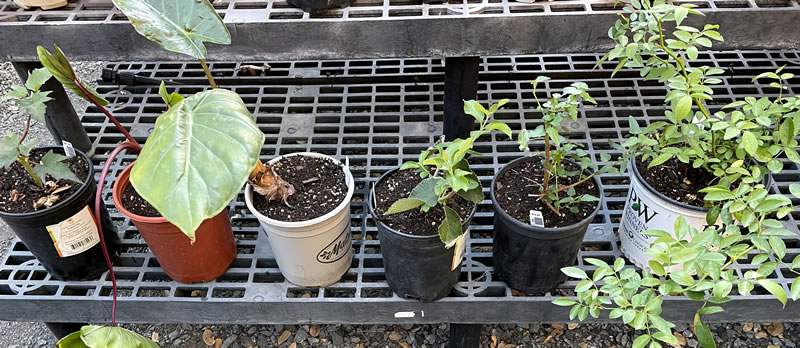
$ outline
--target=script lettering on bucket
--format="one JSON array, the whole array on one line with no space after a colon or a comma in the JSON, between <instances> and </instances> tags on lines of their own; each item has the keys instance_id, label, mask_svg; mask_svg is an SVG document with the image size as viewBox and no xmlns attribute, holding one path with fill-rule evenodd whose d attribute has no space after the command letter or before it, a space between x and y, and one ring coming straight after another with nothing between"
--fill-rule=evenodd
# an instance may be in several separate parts
<instances>
[{"instance_id":1,"label":"script lettering on bucket","mask_svg":"<svg viewBox=\"0 0 800 348\"><path fill-rule=\"evenodd\" d=\"M632 187L627 204L624 209L619 233L627 237L632 246L644 253L649 246L648 237L641 233L649 229L647 225L659 213L655 211L645 202L643 202L635 187Z\"/></svg>"},{"instance_id":2,"label":"script lettering on bucket","mask_svg":"<svg viewBox=\"0 0 800 348\"><path fill-rule=\"evenodd\" d=\"M346 255L351 246L350 229L347 228L332 242L317 254L317 261L321 263L332 263L337 261Z\"/></svg>"}]
</instances>

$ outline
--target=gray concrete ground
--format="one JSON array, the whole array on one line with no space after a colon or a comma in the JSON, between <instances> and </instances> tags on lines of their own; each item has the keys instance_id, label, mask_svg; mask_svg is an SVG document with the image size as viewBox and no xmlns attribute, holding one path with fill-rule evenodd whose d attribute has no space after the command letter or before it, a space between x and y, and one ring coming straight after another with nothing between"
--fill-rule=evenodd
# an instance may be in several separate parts
<instances>
[{"instance_id":1,"label":"gray concrete ground","mask_svg":"<svg viewBox=\"0 0 800 348\"><path fill-rule=\"evenodd\" d=\"M343 347L356 348L379 347L447 347L448 325L274 325L173 325L125 324L124 326L146 336L151 337L164 347L205 347L212 346L229 348L266 347ZM499 348L520 347L569 347L592 348L629 347L635 334L632 330L621 324L519 324L515 325L483 325L481 347ZM793 323L728 323L710 325L720 347L794 347L800 343L800 325ZM53 347L56 340L42 323L0 322L0 347ZM23 128L22 117L12 102L0 102L0 131L19 131ZM0 95L4 95L13 83L20 83L10 64L0 63ZM682 347L698 348L698 343L687 324L680 324L674 331ZM88 80L97 78L101 63L75 63L78 73ZM0 220L0 258L4 254L13 237L13 233ZM33 127L32 134L40 138L43 144L49 143L53 140L43 126L38 124ZM86 104L81 100L73 97L73 102L79 111Z\"/></svg>"}]
</instances>

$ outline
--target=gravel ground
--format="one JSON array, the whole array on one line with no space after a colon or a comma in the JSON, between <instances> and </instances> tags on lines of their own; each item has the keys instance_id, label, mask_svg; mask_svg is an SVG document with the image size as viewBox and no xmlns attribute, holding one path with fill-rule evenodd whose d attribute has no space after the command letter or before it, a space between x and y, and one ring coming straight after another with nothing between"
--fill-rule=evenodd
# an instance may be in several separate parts
<instances>
[{"instance_id":1,"label":"gravel ground","mask_svg":"<svg viewBox=\"0 0 800 348\"><path fill-rule=\"evenodd\" d=\"M379 347L447 347L448 325L283 325L171 325L125 324L124 326L146 336L151 337L164 347L203 347L212 346L229 348L266 347L343 347L356 348ZM635 333L625 325L613 324L520 324L516 325L483 325L480 347L502 348L515 347L570 347L591 348L630 347ZM800 325L793 323L727 323L710 325L720 347L794 347L800 343ZM0 322L0 347L52 347L56 340L42 323ZM12 102L0 101L0 131L22 131L22 117ZM0 63L0 95L4 95L12 84L20 83L10 63ZM697 348L698 344L687 324L679 324L674 331L682 347ZM80 63L75 65L80 75L90 81L98 76L101 63ZM4 254L13 236L5 224L0 221L0 258ZM52 143L52 139L43 125L35 124L31 133L40 139L42 144ZM77 98L72 98L78 110L83 108L84 102Z\"/></svg>"}]
</instances>

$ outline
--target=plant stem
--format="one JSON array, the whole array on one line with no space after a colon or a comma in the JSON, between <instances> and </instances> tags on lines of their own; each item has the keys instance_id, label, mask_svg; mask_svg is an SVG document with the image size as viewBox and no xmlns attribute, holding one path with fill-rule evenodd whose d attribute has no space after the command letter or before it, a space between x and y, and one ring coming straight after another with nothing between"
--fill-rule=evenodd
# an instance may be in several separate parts
<instances>
[{"instance_id":1,"label":"plant stem","mask_svg":"<svg viewBox=\"0 0 800 348\"><path fill-rule=\"evenodd\" d=\"M596 175L596 172L575 183L565 186L562 187L557 190L556 193L564 191L576 186L577 186L587 181Z\"/></svg>"},{"instance_id":2,"label":"plant stem","mask_svg":"<svg viewBox=\"0 0 800 348\"><path fill-rule=\"evenodd\" d=\"M128 141L135 145L139 146L139 144L128 132L110 112L104 107L94 98L90 92L83 87L78 79L73 80L73 81L77 87L81 90L82 94L104 113L107 118L112 121L119 131L126 137Z\"/></svg>"},{"instance_id":3,"label":"plant stem","mask_svg":"<svg viewBox=\"0 0 800 348\"><path fill-rule=\"evenodd\" d=\"M26 137L29 131L31 120L31 115L28 115L25 128L23 133L19 141L18 146L22 144Z\"/></svg>"},{"instance_id":4,"label":"plant stem","mask_svg":"<svg viewBox=\"0 0 800 348\"><path fill-rule=\"evenodd\" d=\"M209 69L206 63L203 59L199 59L199 61L211 86L213 88L217 88L217 86Z\"/></svg>"},{"instance_id":5,"label":"plant stem","mask_svg":"<svg viewBox=\"0 0 800 348\"><path fill-rule=\"evenodd\" d=\"M17 160L25 169L34 181L34 182L38 187L42 188L44 187L43 183L41 179L38 175L36 175L32 168L30 163L28 157L24 156L18 156Z\"/></svg>"}]
</instances>

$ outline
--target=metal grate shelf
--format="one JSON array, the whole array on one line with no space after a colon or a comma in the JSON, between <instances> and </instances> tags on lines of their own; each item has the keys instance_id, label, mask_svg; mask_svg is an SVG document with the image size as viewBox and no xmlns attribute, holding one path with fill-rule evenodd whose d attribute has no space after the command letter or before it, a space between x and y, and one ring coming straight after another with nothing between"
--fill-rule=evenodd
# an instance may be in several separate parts
<instances>
[{"instance_id":1,"label":"metal grate shelf","mask_svg":"<svg viewBox=\"0 0 800 348\"><path fill-rule=\"evenodd\" d=\"M475 56L506 54L597 52L608 48L611 43L606 37L606 29L613 23L621 9L610 0L565 0L543 1L521 0L440 0L427 3L423 0L355 0L349 8L330 10L320 14L310 14L292 7L284 0L216 0L213 4L233 35L232 46L209 45L209 58L215 60L245 60L260 57L291 60L314 59L394 57ZM187 60L191 58L165 51L135 33L124 15L108 0L77 0L62 8L44 11L40 9L22 10L10 0L0 0L0 35L16 38L0 44L0 60L36 60L35 45L58 43L73 60ZM721 25L727 39L715 47L727 49L799 47L800 43L800 25L797 20L800 9L799 0L676 0L671 3L693 3L707 15L704 21ZM87 50L85 40L86 36L98 44Z\"/></svg>"},{"instance_id":2,"label":"metal grate shelf","mask_svg":"<svg viewBox=\"0 0 800 348\"><path fill-rule=\"evenodd\" d=\"M325 289L304 289L293 286L281 277L266 238L255 217L248 212L241 193L229 206L239 253L229 271L213 282L187 285L173 282L165 275L132 224L115 210L111 212L121 234L123 254L115 267L121 291L118 320L131 322L336 323L446 322L495 323L566 321L568 310L549 304L555 297L567 295L576 282L569 281L545 296L523 296L505 286L492 271L492 212L489 200L480 204L469 231L468 247L460 281L447 298L429 305L394 297L385 281L377 230L365 202L370 187L383 173L413 158L441 134L442 85L438 59L418 60L394 60L394 67L418 65L429 69L414 76L428 82L405 82L404 73L372 71L369 79L352 72L349 83L309 83L310 79L296 79L294 84L273 82L287 76L251 78L222 86L240 93L268 138L261 152L263 161L285 152L314 151L340 158L349 157L356 183L351 210L354 256L351 268L341 281ZM548 70L546 74L561 76L546 83L548 93L579 79L588 83L598 105L584 108L570 136L586 144L588 152L599 162L600 153L616 154L608 145L608 140L620 141L626 135L628 114L646 123L664 118L664 87L632 76L608 79L608 67L593 72L583 64L598 55L574 55L563 57L539 55L483 58L478 96L484 103L508 97L512 101L496 114L515 131L539 124L540 116L534 109L529 81L544 65L521 69L524 62L563 64L563 69ZM0 320L95 322L109 320L111 281L59 282L52 279L18 240L0 263ZM711 53L707 58L729 71L715 90L716 104L709 106L712 110L746 95L771 95L768 85L751 85L751 76L787 63L787 71L800 72L799 51L740 51ZM575 264L589 271L594 267L582 261L589 256L611 262L620 255L616 233L630 181L626 175L602 175L603 208L589 228ZM155 86L100 86L100 91L111 101L112 111L137 139L144 142L163 106ZM758 288L755 296L744 298L736 296L725 312L711 319L731 321L796 320L798 305L793 302L781 312L780 303ZM503 135L491 135L479 140L475 149L485 154L470 161L486 189L497 169L520 155L514 142ZM194 66L171 63L113 63L106 67L132 69L154 78L168 71L187 84L176 86L183 95L205 89L204 81L194 76ZM99 166L122 137L97 109L89 107L82 120L97 149L94 165ZM771 192L788 194L788 184L800 181L800 168L785 159L786 169L774 177ZM668 298L665 316L685 320L697 305L682 298ZM118 157L110 173L113 178L133 159L132 154ZM786 239L788 261L800 253L800 239ZM349 67L381 66L382 60L333 62ZM794 232L800 231L800 213L795 212L783 221ZM795 276L783 268L774 280L788 288ZM113 207L109 183L104 193L107 206ZM412 318L396 318L395 312L415 312ZM800 94L800 83L795 81L788 92ZM286 63L285 72L302 63ZM746 271L746 266L736 266L738 272ZM320 62L317 69L332 62Z\"/></svg>"}]
</instances>

